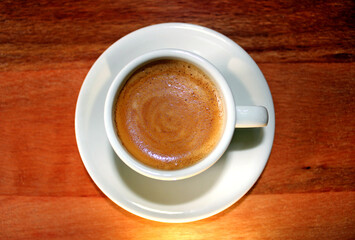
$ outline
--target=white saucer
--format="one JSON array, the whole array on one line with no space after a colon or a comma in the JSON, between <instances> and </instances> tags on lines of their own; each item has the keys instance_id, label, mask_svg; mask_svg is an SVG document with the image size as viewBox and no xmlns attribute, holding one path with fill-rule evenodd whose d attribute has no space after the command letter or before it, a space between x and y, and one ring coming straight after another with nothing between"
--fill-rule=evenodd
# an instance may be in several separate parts
<instances>
[{"instance_id":1,"label":"white saucer","mask_svg":"<svg viewBox=\"0 0 355 240\"><path fill-rule=\"evenodd\" d=\"M131 213L149 219L164 222L187 222L202 219L220 212L238 201L254 184L262 172L268 159L272 147L275 128L275 117L272 97L266 81L259 68L247 53L230 39L210 29L195 25L178 23L165 23L140 29L118 40L103 53L94 64L86 77L81 89L77 103L75 121L76 138L80 154L84 164L90 176L100 189L114 202ZM240 129L236 130L231 144L224 156L213 166L203 173L188 179L172 182L155 180L139 175L124 164L115 154L110 145L105 133L103 116L105 96L112 81L121 68L134 58L143 53L159 48L176 48L191 51L207 59L218 67L230 84L237 104L242 105L265 105L269 112L269 123L266 128L256 129Z\"/></svg>"}]
</instances>

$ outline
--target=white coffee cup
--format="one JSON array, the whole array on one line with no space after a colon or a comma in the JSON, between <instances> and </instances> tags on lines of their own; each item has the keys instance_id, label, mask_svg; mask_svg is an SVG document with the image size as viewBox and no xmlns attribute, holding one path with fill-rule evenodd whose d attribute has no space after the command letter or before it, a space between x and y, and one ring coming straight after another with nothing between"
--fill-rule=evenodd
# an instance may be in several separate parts
<instances>
[{"instance_id":1,"label":"white coffee cup","mask_svg":"<svg viewBox=\"0 0 355 240\"><path fill-rule=\"evenodd\" d=\"M193 53L187 51L175 49L161 49L146 53L136 58L126 65L118 74L113 81L110 87L106 97L104 112L104 118L106 133L112 147L121 160L127 164L132 169L141 174L155 179L164 180L176 180L188 178L198 174L206 170L219 160L230 144L235 128L246 128L263 127L267 125L268 121L268 113L266 108L262 106L237 106L234 100L230 87L225 79L218 69L205 59ZM140 67L148 63L160 59L171 59L182 60L193 64L208 74L211 79L219 89L225 101L225 118L226 122L222 136L217 145L212 152L195 164L186 168L175 170L162 170L150 167L135 159L126 149L122 144L116 130L114 114L115 103L120 91L131 74Z\"/></svg>"}]
</instances>

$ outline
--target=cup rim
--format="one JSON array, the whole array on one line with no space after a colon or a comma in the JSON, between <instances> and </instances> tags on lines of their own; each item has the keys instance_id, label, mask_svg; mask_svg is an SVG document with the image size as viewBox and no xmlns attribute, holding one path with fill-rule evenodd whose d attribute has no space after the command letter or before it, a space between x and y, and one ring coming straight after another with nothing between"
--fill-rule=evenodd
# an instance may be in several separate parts
<instances>
[{"instance_id":1,"label":"cup rim","mask_svg":"<svg viewBox=\"0 0 355 240\"><path fill-rule=\"evenodd\" d=\"M116 76L110 86L106 98L104 108L104 123L107 136L111 145L115 152L122 161L132 169L141 174L148 177L161 180L178 180L188 178L198 174L206 170L219 160L228 147L231 141L234 132L236 119L234 98L230 89L225 79L218 69L208 61L197 54L184 50L167 48L163 49L154 50L141 55L129 62ZM148 63L161 59L175 59L189 62L201 69L210 76L211 80L216 84L223 96L225 103L225 111L226 117L225 128L219 142L212 152L195 164L185 168L174 170L166 170L156 169L148 166L135 159L125 148L122 144L116 131L114 116L114 107L118 94L126 81L132 73L140 67Z\"/></svg>"}]
</instances>

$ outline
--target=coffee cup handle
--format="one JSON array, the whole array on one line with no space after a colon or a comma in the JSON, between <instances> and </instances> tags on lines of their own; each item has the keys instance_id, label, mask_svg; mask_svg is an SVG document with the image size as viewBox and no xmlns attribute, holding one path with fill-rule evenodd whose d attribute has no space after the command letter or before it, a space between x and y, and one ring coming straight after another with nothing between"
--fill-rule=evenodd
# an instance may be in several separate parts
<instances>
[{"instance_id":1,"label":"coffee cup handle","mask_svg":"<svg viewBox=\"0 0 355 240\"><path fill-rule=\"evenodd\" d=\"M236 121L235 128L254 128L263 127L267 126L269 117L268 116L268 112L266 108L262 106L236 106Z\"/></svg>"}]
</instances>

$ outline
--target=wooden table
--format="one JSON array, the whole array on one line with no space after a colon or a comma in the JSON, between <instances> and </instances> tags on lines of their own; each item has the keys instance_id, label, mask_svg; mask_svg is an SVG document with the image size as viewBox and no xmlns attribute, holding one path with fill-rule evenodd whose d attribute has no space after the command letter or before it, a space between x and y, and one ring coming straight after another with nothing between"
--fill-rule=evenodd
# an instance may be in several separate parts
<instances>
[{"instance_id":1,"label":"wooden table","mask_svg":"<svg viewBox=\"0 0 355 240\"><path fill-rule=\"evenodd\" d=\"M179 1L139 1L133 0L95 1L10 1L0 1L0 239L355 239L355 74L354 64L355 8L354 1ZM85 170L77 149L74 130L74 116L76 100L82 83L89 69L101 53L119 38L141 27L162 22L187 22L209 27L231 38L246 50L258 64L269 84L274 100L276 115L276 131L273 149L267 165L260 179L243 199L221 213L204 220L182 224L168 224L151 221L135 216L112 203L95 185Z\"/></svg>"}]
</instances>

